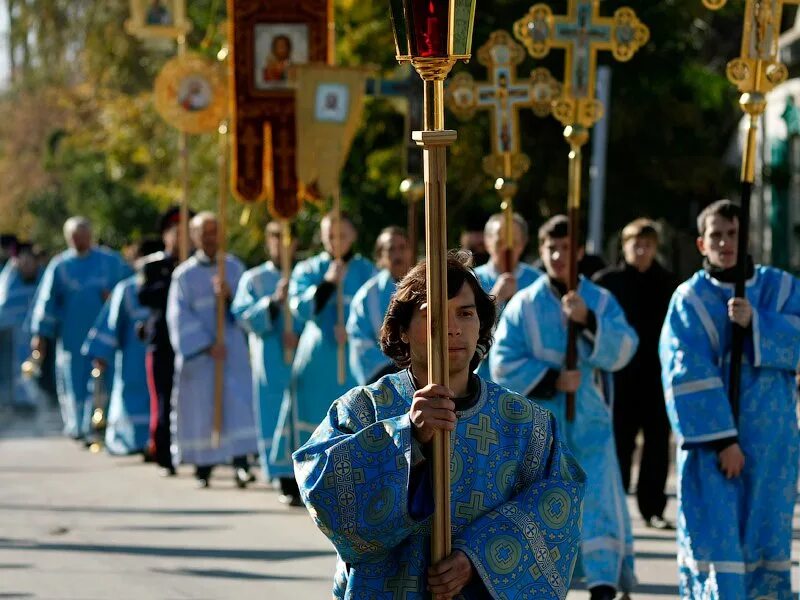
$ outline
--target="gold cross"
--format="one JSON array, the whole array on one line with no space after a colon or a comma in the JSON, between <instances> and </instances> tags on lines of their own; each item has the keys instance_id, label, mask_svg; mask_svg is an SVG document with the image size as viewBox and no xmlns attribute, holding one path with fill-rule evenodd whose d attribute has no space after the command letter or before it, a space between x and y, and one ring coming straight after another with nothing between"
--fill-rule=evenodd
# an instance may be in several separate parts
<instances>
[{"instance_id":1,"label":"gold cross","mask_svg":"<svg viewBox=\"0 0 800 600\"><path fill-rule=\"evenodd\" d=\"M787 4L800 4L800 0L746 0L745 9L744 26L740 57L731 60L727 66L727 77L742 93L753 92L765 94L788 79L788 70L778 59L780 30L783 7ZM721 9L728 0L703 0L703 4L708 8L714 10Z\"/></svg>"},{"instance_id":2,"label":"gold cross","mask_svg":"<svg viewBox=\"0 0 800 600\"><path fill-rule=\"evenodd\" d=\"M631 59L637 50L649 41L649 28L641 23L632 9L625 7L618 9L612 17L599 17L599 0L569 0L567 15L554 15L548 5L540 3L532 6L527 14L514 25L514 34L526 47L533 58L544 58L553 47L565 50L564 88L562 96L556 101L553 110L554 116L566 126L577 125L589 128L602 117L603 107L595 98L595 86L598 50L611 51L615 59L623 62Z\"/></svg>"},{"instance_id":3,"label":"gold cross","mask_svg":"<svg viewBox=\"0 0 800 600\"><path fill-rule=\"evenodd\" d=\"M470 73L462 72L453 78L447 88L446 101L448 107L460 120L470 120L478 110L489 110L491 119L492 154L484 158L483 165L485 171L493 178L518 179L528 170L530 163L528 156L520 152L519 111L525 108L531 108L538 117L550 114L552 102L560 93L560 86L545 68L535 69L528 80L517 81L517 67L525 58L525 49L515 42L509 33L503 30L492 32L487 42L478 51L478 62L487 68L489 81L475 82Z\"/></svg>"}]
</instances>

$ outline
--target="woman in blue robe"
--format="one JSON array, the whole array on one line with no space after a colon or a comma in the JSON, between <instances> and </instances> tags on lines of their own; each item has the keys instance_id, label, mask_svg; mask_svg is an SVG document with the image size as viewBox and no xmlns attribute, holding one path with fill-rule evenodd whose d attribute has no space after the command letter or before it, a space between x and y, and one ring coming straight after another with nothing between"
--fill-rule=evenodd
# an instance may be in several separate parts
<instances>
[{"instance_id":1,"label":"woman in blue robe","mask_svg":"<svg viewBox=\"0 0 800 600\"><path fill-rule=\"evenodd\" d=\"M46 347L45 339L55 339L57 389L65 434L81 440L89 432L92 400L88 391L92 362L81 354L81 348L89 331L116 283L133 273L120 254L105 248L93 246L91 225L84 217L72 217L64 224L64 236L70 248L52 259L46 269L37 291L31 318L32 347L42 353L53 350Z\"/></svg>"},{"instance_id":2,"label":"woman in blue robe","mask_svg":"<svg viewBox=\"0 0 800 600\"><path fill-rule=\"evenodd\" d=\"M0 328L6 328L11 332L12 350L11 363L8 369L11 373L11 379L13 386L12 405L22 408L35 408L43 395L37 382L23 377L21 370L22 365L30 355L31 336L27 326L27 320L41 275L41 271L38 266L29 244L19 244L16 249L16 256L10 260L0 272Z\"/></svg>"},{"instance_id":3,"label":"woman in blue robe","mask_svg":"<svg viewBox=\"0 0 800 600\"><path fill-rule=\"evenodd\" d=\"M254 410L259 432L259 453L261 466L267 481L274 478L269 465L269 461L283 396L288 386L292 360L299 335L302 331L302 322L293 321L293 332L284 331L284 311L288 301L288 279L283 278L280 270L271 259L265 263L245 272L240 279L231 308L232 312L239 322L248 332L253 378ZM283 251L281 240L282 228L280 222L272 221L267 225L265 232L267 253L272 259L279 260ZM289 253L294 256L294 246ZM287 349L290 360L286 360Z\"/></svg>"},{"instance_id":4,"label":"woman in blue robe","mask_svg":"<svg viewBox=\"0 0 800 600\"><path fill-rule=\"evenodd\" d=\"M793 599L791 587L792 518L795 504L800 452L796 412L798 398L794 378L800 362L800 285L795 277L777 269L750 264L745 299L733 300L738 237L738 206L722 200L707 207L698 218L698 246L706 259L704 268L678 288L672 298L660 341L662 376L668 413L677 439L678 515L678 561L681 598L696 600L746 600L752 598ZM745 349L741 370L739 421L734 418L728 398L732 320L747 326Z\"/></svg>"},{"instance_id":5,"label":"woman in blue robe","mask_svg":"<svg viewBox=\"0 0 800 600\"><path fill-rule=\"evenodd\" d=\"M568 293L565 285L570 247L566 217L557 216L545 223L539 231L540 253L548 274L512 297L501 316L489 360L494 381L526 396L553 413L570 448L587 475L581 547L581 569L594 599L614 598L617 591L629 592L635 583L631 525L615 449L610 401L604 394L603 375L620 369L630 361L638 345L638 337L626 320L620 306L609 292L581 277L576 293ZM567 341L567 318L573 318L580 328L577 344L578 362L575 372L564 370ZM566 420L566 392L575 389L575 418L572 422Z\"/></svg>"},{"instance_id":6,"label":"woman in blue robe","mask_svg":"<svg viewBox=\"0 0 800 600\"><path fill-rule=\"evenodd\" d=\"M112 367L110 396L106 419L105 446L109 453L119 455L143 452L149 440L150 403L145 370L146 344L138 337L138 330L149 317L149 310L139 304L137 278L133 275L116 285L110 297L89 333L81 352L94 362L102 363L101 371Z\"/></svg>"},{"instance_id":7,"label":"woman in blue robe","mask_svg":"<svg viewBox=\"0 0 800 600\"><path fill-rule=\"evenodd\" d=\"M374 264L351 251L356 238L356 231L349 218L342 212L341 226L337 228L335 213L328 213L320 223L321 238L326 251L296 264L289 283L289 295L293 315L306 324L298 344L291 374L289 393L284 396L271 457L272 474L280 479L285 502L297 504L298 496L292 472L291 453L307 440L325 414L330 400L342 394L356 384L347 362L347 342L345 328L353 295L375 272ZM338 327L337 300L338 285L342 287L344 315L342 326ZM344 345L344 383L338 383L338 359L340 343ZM342 259L334 260L337 250L341 250ZM336 236L337 229L341 231L341 237Z\"/></svg>"},{"instance_id":8,"label":"woman in blue robe","mask_svg":"<svg viewBox=\"0 0 800 600\"><path fill-rule=\"evenodd\" d=\"M194 464L198 488L209 488L212 469L216 465L234 462L234 481L242 488L252 481L248 472L247 455L257 453L257 435L253 413L251 368L245 332L239 326L229 308L225 313L224 339L217 341L217 297L220 293L230 301L244 271L242 263L230 254L225 257L225 280L217 276L218 226L216 216L209 212L201 212L190 221L190 230L197 252L174 270L168 297L167 317L170 339L175 350L175 385L173 389L172 451L174 464ZM220 358L224 361L221 428L218 444L214 443L215 383L215 363Z\"/></svg>"},{"instance_id":9,"label":"woman in blue robe","mask_svg":"<svg viewBox=\"0 0 800 600\"><path fill-rule=\"evenodd\" d=\"M472 374L478 343L489 346L495 313L493 303L465 263L467 255L448 259L448 331L450 388L427 383L427 336L425 263L420 263L400 282L383 326L381 344L403 371L385 376L371 386L354 388L336 400L310 440L294 454L295 470L304 501L319 529L334 543L338 556L332 597L418 600L431 597L475 599L496 598L566 598L578 551L584 474L563 443L554 417L525 398ZM450 467L452 553L440 562L430 564L430 535L433 504L429 442L437 430L451 434L453 452Z\"/></svg>"},{"instance_id":10,"label":"woman in blue robe","mask_svg":"<svg viewBox=\"0 0 800 600\"><path fill-rule=\"evenodd\" d=\"M396 282L404 276L411 266L411 248L405 231L399 227L391 226L382 230L376 240L375 253L376 264L381 271L364 284L356 293L352 300L347 325L350 368L358 384L363 385L376 381L383 375L396 371L394 364L382 351L379 344L380 330L391 299L396 289Z\"/></svg>"}]
</instances>

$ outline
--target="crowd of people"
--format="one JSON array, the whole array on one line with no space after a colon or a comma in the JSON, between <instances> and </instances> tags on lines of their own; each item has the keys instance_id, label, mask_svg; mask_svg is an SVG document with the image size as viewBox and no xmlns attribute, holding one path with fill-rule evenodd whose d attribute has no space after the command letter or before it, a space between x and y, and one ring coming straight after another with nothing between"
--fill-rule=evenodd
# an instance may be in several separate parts
<instances>
[{"instance_id":1,"label":"crowd of people","mask_svg":"<svg viewBox=\"0 0 800 600\"><path fill-rule=\"evenodd\" d=\"M66 435L88 445L96 434L92 413L102 389L109 388L103 444L113 454L142 453L170 478L181 464L193 466L198 488L210 487L213 468L230 464L237 487L254 483L253 460L287 506L305 506L339 553L333 594L343 599L356 590L382 598L430 590L437 598L564 597L573 577L583 577L592 599L605 600L632 591L636 583L631 522L625 496L634 492L644 524L655 529L677 529L680 594L686 598L790 598L792 519L799 470L795 375L800 361L800 285L792 274L750 263L745 298L734 298L739 218L737 205L718 200L699 214L697 244L704 266L683 284L658 261L659 228L651 219L635 219L621 231L622 260L611 266L571 245L567 217L553 216L537 231L538 262L524 262L530 234L526 219L514 214L509 241L504 215L492 215L481 234L468 233L448 259L448 388L427 380L426 271L403 229L392 225L379 232L372 261L353 251L358 232L347 213L328 213L319 222L320 253L294 263L296 246L285 243L283 224L271 221L265 229L266 262L249 270L233 255L220 256L217 216L207 211L192 216L188 227L194 252L184 263L178 259L180 210L172 208L160 218L160 248L145 243L129 259L94 242L90 221L72 216L63 226L67 249L43 266L30 245L3 237L6 264L0 275L0 399L24 409L41 402L43 381L30 373L54 356L58 399ZM453 553L435 565L427 559L433 501L430 442L437 430L452 431ZM740 405L733 409L727 394L732 327L745 331ZM678 523L665 518L671 431L676 439ZM564 367L569 328L577 331L577 365ZM576 289L568 289L570 259L575 252L581 275ZM633 458L640 435L643 441L636 485L632 485Z\"/></svg>"}]
</instances>

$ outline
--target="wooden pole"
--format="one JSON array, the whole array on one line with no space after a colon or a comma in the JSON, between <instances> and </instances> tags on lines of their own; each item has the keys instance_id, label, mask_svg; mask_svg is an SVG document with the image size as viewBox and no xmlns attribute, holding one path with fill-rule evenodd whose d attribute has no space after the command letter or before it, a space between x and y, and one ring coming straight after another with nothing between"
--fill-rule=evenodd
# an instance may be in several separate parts
<instances>
[{"instance_id":1,"label":"wooden pole","mask_svg":"<svg viewBox=\"0 0 800 600\"><path fill-rule=\"evenodd\" d=\"M570 250L568 278L568 291L575 291L578 286L578 258L581 195L582 147L588 140L589 134L587 129L581 126L573 125L565 128L564 135L571 148L569 155L568 208ZM577 365L577 324L569 319L565 366L566 370L574 370ZM568 393L566 397L566 415L567 421L572 422L575 418L575 393Z\"/></svg>"},{"instance_id":2,"label":"wooden pole","mask_svg":"<svg viewBox=\"0 0 800 600\"><path fill-rule=\"evenodd\" d=\"M292 243L291 225L289 219L284 219L281 224L282 225L281 246L281 254L280 258L282 278L288 280L291 275L293 257L291 251ZM284 334L289 334L293 333L293 320L288 298L282 306ZM294 350L284 344L284 361L287 365L291 365L294 357Z\"/></svg>"},{"instance_id":3,"label":"wooden pole","mask_svg":"<svg viewBox=\"0 0 800 600\"><path fill-rule=\"evenodd\" d=\"M181 182L180 216L179 235L179 258L182 263L188 258L190 245L189 232L189 189L190 185L189 152L189 145L188 134L185 132L179 132L178 148L180 160ZM185 37L181 36L177 42L177 52L180 57L186 54L186 44Z\"/></svg>"},{"instance_id":4,"label":"wooden pole","mask_svg":"<svg viewBox=\"0 0 800 600\"><path fill-rule=\"evenodd\" d=\"M216 258L217 266L217 275L222 282L226 281L226 218L228 187L227 176L227 123L222 123L219 128L219 155L218 159L219 171L218 226L218 246ZM215 360L214 413L212 440L212 444L216 449L220 446L223 417L223 410L225 363L224 359ZM216 344L225 344L225 325L228 299L221 292L216 298Z\"/></svg>"},{"instance_id":5,"label":"wooden pole","mask_svg":"<svg viewBox=\"0 0 800 600\"><path fill-rule=\"evenodd\" d=\"M413 138L423 149L425 196L426 277L428 344L428 382L449 387L447 264L446 187L446 148L456 140L456 131L444 131L444 78L449 69L426 72L424 67L415 66L424 79L424 131L413 132ZM451 554L450 473L451 446L449 432L437 431L432 440L432 458L434 493L434 511L431 535L431 559L434 564Z\"/></svg>"},{"instance_id":6,"label":"wooden pole","mask_svg":"<svg viewBox=\"0 0 800 600\"><path fill-rule=\"evenodd\" d=\"M337 184L333 198L333 208L335 220L334 225L334 236L336 241L335 248L335 260L339 261L343 258L341 243L341 227L342 223L340 190ZM346 345L340 341L337 348L337 380L339 385L344 385L346 381ZM344 327L344 275L337 285L336 293L337 327Z\"/></svg>"}]
</instances>

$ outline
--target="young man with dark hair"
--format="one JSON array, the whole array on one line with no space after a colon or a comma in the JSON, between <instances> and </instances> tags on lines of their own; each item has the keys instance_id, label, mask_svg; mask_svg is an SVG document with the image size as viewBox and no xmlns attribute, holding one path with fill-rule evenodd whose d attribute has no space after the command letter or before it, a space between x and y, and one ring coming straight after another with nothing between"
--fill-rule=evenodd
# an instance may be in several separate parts
<instances>
[{"instance_id":1,"label":"young man with dark hair","mask_svg":"<svg viewBox=\"0 0 800 600\"><path fill-rule=\"evenodd\" d=\"M678 444L677 460L679 525L678 536L678 564L682 599L792 598L791 581L792 524L798 473L799 443L796 413L797 395L794 378L800 359L800 286L796 278L778 269L754 265L747 256L746 298L733 297L738 257L739 207L725 199L709 205L699 216L697 246L704 259L704 268L678 287L671 300L659 345L667 409ZM746 329L745 350L742 358L738 420L728 399L731 342L733 323Z\"/></svg>"},{"instance_id":2,"label":"young man with dark hair","mask_svg":"<svg viewBox=\"0 0 800 600\"><path fill-rule=\"evenodd\" d=\"M447 271L448 290L447 321L450 388L427 381L427 332L425 263L420 263L399 283L382 328L381 347L404 370L384 377L371 386L354 388L335 401L311 439L294 455L295 469L304 500L319 528L333 541L339 556L333 591L334 598L357 597L469 599L539 597L565 599L578 549L584 474L561 441L555 418L523 397L473 375L478 345L490 345L495 312L492 300L482 289L463 256L450 256ZM451 432L453 447L451 473L453 552L439 563L430 565L430 518L433 508L429 443L437 431Z\"/></svg>"},{"instance_id":3,"label":"young man with dark hair","mask_svg":"<svg viewBox=\"0 0 800 600\"><path fill-rule=\"evenodd\" d=\"M379 344L381 326L397 283L411 269L412 249L404 229L394 226L383 229L376 240L375 249L376 266L382 270L365 283L354 295L347 323L350 368L358 384L365 385L377 381L382 375L397 371L391 360L382 351Z\"/></svg>"},{"instance_id":4,"label":"young man with dark hair","mask_svg":"<svg viewBox=\"0 0 800 600\"><path fill-rule=\"evenodd\" d=\"M612 600L618 590L630 591L635 583L631 526L614 446L613 425L601 378L626 366L636 350L639 339L611 294L581 276L577 290L567 291L568 266L571 249L566 216L556 216L539 229L539 249L547 274L511 298L500 319L489 359L493 380L527 396L554 414L570 448L587 474L581 546L581 566L593 600ZM566 370L564 365L567 342L567 321L572 321L579 329L577 344L578 360L575 370ZM565 396L574 393L575 416L573 421L567 421Z\"/></svg>"},{"instance_id":5,"label":"young man with dark hair","mask_svg":"<svg viewBox=\"0 0 800 600\"><path fill-rule=\"evenodd\" d=\"M288 302L289 278L283 276L281 269L282 259L286 258L293 264L296 245L294 241L288 249L282 245L283 226L279 221L270 221L265 228L265 247L268 259L265 263L245 272L239 282L231 308L233 314L248 333L252 365L254 408L259 436L259 452L261 467L267 481L277 478L269 464L283 396L288 390L292 361L286 362L286 349L293 360L303 322L293 320L291 330L286 330L284 318Z\"/></svg>"},{"instance_id":6,"label":"young man with dark hair","mask_svg":"<svg viewBox=\"0 0 800 600\"><path fill-rule=\"evenodd\" d=\"M592 280L612 293L624 311L626 319L636 331L640 341L637 351L628 365L614 374L614 395L613 408L616 449L625 491L630 488L632 458L636 445L636 438L641 430L644 437L636 492L639 510L647 526L658 529L671 529L675 527L663 518L666 502L665 487L668 475L670 427L663 400L658 353L658 340L671 296L677 286L674 275L661 266L657 258L659 234L654 221L641 217L624 226L621 236L623 259L619 264L601 271Z\"/></svg>"},{"instance_id":7,"label":"young man with dark hair","mask_svg":"<svg viewBox=\"0 0 800 600\"><path fill-rule=\"evenodd\" d=\"M303 321L305 325L299 341L290 381L290 391L284 398L273 448L271 467L280 480L282 503L296 506L301 504L291 462L291 453L307 440L325 414L330 398L338 397L357 383L347 362L348 340L345 326L348 317L352 298L361 286L375 274L374 264L354 252L353 246L357 238L357 231L349 215L344 212L337 213L332 211L324 216L320 223L320 234L324 251L297 264L292 273L289 286L290 305L295 318ZM344 346L345 380L343 384L338 381L338 355L340 346ZM337 295L341 292L343 323L339 323Z\"/></svg>"}]
</instances>

